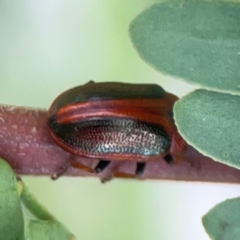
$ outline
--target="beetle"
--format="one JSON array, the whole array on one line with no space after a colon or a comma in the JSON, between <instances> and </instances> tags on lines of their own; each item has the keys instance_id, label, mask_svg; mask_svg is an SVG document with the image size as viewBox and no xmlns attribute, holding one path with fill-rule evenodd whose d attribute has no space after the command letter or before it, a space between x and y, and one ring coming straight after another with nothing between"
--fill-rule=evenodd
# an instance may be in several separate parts
<instances>
[{"instance_id":1,"label":"beetle","mask_svg":"<svg viewBox=\"0 0 240 240\"><path fill-rule=\"evenodd\" d=\"M56 144L73 155L82 157L88 159L94 159L98 160L98 165L93 169L71 160L71 165L92 172L101 173L109 166L110 162L132 161L136 162L136 168L135 175L139 177L143 175L146 163L151 160L164 159L169 163L172 162L177 163L183 159L186 143L178 132L173 119L173 108L174 102L178 99L175 95L168 93L161 87L155 84L134 84L115 82L101 82L97 83L90 81L84 85L78 86L68 90L59 95L53 102L49 109L47 123L49 132ZM55 177L56 179L62 173L57 173Z\"/></svg>"}]
</instances>

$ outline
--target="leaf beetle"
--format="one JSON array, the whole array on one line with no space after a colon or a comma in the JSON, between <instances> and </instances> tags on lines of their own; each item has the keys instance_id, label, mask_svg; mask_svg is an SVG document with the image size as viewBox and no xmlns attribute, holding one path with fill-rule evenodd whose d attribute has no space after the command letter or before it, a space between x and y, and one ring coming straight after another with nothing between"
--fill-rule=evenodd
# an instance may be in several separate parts
<instances>
[{"instance_id":1,"label":"leaf beetle","mask_svg":"<svg viewBox=\"0 0 240 240\"><path fill-rule=\"evenodd\" d=\"M49 109L47 123L49 132L55 143L63 149L69 152L73 155L85 158L98 160L98 165L93 169L71 160L72 166L91 172L101 173L108 168L110 162L132 161L136 162L136 168L135 175L139 176L143 175L146 162L163 158L168 162L178 162L182 160L185 151L186 143L178 132L173 119L173 115L172 111L174 103L178 98L172 94L168 93L161 87L155 84L134 84L115 82L101 82L97 83L90 81L84 85L78 86L68 90L59 95L53 102ZM55 179L61 175L61 171L56 174ZM103 177L104 180L111 177ZM112 175L115 175L113 170Z\"/></svg>"}]
</instances>

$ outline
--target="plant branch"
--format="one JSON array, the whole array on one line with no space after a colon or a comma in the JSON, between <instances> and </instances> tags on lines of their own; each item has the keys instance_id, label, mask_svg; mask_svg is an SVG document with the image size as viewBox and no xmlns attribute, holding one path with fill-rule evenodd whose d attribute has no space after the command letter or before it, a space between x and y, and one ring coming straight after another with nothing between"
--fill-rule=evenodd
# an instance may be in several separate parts
<instances>
[{"instance_id":1,"label":"plant branch","mask_svg":"<svg viewBox=\"0 0 240 240\"><path fill-rule=\"evenodd\" d=\"M73 156L62 149L55 144L48 133L46 124L47 114L46 110L35 109L20 107L0 105L0 157L6 160L12 167L17 174L22 175L46 175L51 176L59 170L63 166L67 164ZM186 157L193 160L194 165L184 161L178 164L168 164L162 159L155 161L149 161L146 166L146 170L142 179L165 179L191 181L214 182L240 183L240 171L236 169L214 161L209 158L203 156L190 146L187 147ZM71 176L86 176L101 177L101 174L95 174L70 167L65 174ZM118 171L125 173L134 173L135 169L135 162L125 161L119 165ZM74 156L79 162L90 167L97 164L96 160L85 159Z\"/></svg>"}]
</instances>

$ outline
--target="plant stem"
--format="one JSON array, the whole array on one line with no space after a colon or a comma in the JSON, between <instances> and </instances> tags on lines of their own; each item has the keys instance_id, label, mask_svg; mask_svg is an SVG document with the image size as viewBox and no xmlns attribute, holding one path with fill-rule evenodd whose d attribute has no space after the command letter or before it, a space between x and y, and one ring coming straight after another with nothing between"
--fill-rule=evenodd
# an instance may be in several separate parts
<instances>
[{"instance_id":1,"label":"plant stem","mask_svg":"<svg viewBox=\"0 0 240 240\"><path fill-rule=\"evenodd\" d=\"M0 105L0 157L6 160L12 167L17 174L22 175L46 175L51 176L68 163L73 156L56 145L48 134L46 121L47 117L47 110L34 109L23 107ZM240 183L240 172L239 170L214 161L209 158L202 155L190 146L187 147L186 158L193 160L193 165L184 160L178 164L168 164L162 159L148 162L142 179L161 179L191 181L212 182ZM101 175L80 170L76 168L70 167L64 174L70 176L86 176L101 177ZM119 166L118 171L125 173L133 174L136 166L136 162L124 161ZM97 160L90 160L74 156L74 159L87 166L97 165Z\"/></svg>"}]
</instances>

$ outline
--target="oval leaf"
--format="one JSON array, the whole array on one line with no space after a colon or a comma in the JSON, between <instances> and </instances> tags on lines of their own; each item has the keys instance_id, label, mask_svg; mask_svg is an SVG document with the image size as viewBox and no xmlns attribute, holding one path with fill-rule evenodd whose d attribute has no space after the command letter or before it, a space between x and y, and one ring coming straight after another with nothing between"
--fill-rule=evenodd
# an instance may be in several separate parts
<instances>
[{"instance_id":1,"label":"oval leaf","mask_svg":"<svg viewBox=\"0 0 240 240\"><path fill-rule=\"evenodd\" d=\"M240 96L236 96L222 93L204 90L196 90L179 100L174 107L174 115L176 123L180 133L186 140L190 144L202 153L216 160L237 168L240 168L240 104Z\"/></svg>"},{"instance_id":2,"label":"oval leaf","mask_svg":"<svg viewBox=\"0 0 240 240\"><path fill-rule=\"evenodd\" d=\"M154 5L137 16L132 22L130 26L130 36L133 43L140 56L151 65L158 70L174 76L182 78L188 81L208 88L231 92L240 93L240 85L239 81L240 71L240 4L227 2L191 1L168 1Z\"/></svg>"},{"instance_id":3,"label":"oval leaf","mask_svg":"<svg viewBox=\"0 0 240 240\"><path fill-rule=\"evenodd\" d=\"M15 175L8 163L0 159L0 239L10 240L17 239L22 240L24 236L24 223L22 210L19 196L17 190L17 183Z\"/></svg>"},{"instance_id":4,"label":"oval leaf","mask_svg":"<svg viewBox=\"0 0 240 240\"><path fill-rule=\"evenodd\" d=\"M224 232L221 236L219 236L218 240L239 240L240 232L240 227L238 226L232 226L234 227L230 227L225 231Z\"/></svg>"},{"instance_id":5,"label":"oval leaf","mask_svg":"<svg viewBox=\"0 0 240 240\"><path fill-rule=\"evenodd\" d=\"M212 209L202 218L202 222L204 226L206 231L212 239L223 240L238 240L240 235L240 213L239 215L240 207L240 198L236 198L234 199L228 200L221 203L217 205Z\"/></svg>"}]
</instances>

